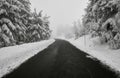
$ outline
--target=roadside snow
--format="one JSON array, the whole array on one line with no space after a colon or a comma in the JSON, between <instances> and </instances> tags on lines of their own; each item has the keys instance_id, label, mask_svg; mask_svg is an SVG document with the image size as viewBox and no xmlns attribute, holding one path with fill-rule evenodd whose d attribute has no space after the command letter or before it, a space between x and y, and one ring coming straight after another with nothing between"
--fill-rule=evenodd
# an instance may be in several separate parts
<instances>
[{"instance_id":1,"label":"roadside snow","mask_svg":"<svg viewBox=\"0 0 120 78\"><path fill-rule=\"evenodd\" d=\"M79 39L75 40L69 40L70 44L71 43L78 48L83 51L91 55L92 56L87 56L85 57L92 58L96 58L102 62L104 64L110 67L110 69L111 69L117 72L118 73L120 73L120 50L112 50L107 47L107 45L101 45L99 41L99 38L91 38L90 35L85 35L87 36L80 37Z\"/></svg>"},{"instance_id":2,"label":"roadside snow","mask_svg":"<svg viewBox=\"0 0 120 78\"><path fill-rule=\"evenodd\" d=\"M10 47L1 48L0 51L0 78L4 75L10 72L16 68L22 63L26 61L28 59L36 54L42 50L46 48L56 40L50 39L52 40L45 40L40 42L32 43L25 44L21 45L18 45Z\"/></svg>"}]
</instances>

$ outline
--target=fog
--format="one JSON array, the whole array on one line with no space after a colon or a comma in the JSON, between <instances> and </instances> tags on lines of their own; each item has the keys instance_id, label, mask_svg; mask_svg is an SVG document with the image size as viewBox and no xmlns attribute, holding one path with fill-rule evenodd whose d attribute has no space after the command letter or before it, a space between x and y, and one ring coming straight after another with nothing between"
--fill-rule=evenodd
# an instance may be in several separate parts
<instances>
[{"instance_id":1,"label":"fog","mask_svg":"<svg viewBox=\"0 0 120 78\"><path fill-rule=\"evenodd\" d=\"M31 9L33 10L35 7L39 13L40 10L43 10L43 14L46 14L50 16L50 27L53 31L53 34L54 36L58 34L55 33L62 32L62 29L71 29L71 24L72 26L73 22L79 19L81 20L83 14L84 16L85 12L84 10L87 5L88 1L89 0L30 0L31 4Z\"/></svg>"}]
</instances>

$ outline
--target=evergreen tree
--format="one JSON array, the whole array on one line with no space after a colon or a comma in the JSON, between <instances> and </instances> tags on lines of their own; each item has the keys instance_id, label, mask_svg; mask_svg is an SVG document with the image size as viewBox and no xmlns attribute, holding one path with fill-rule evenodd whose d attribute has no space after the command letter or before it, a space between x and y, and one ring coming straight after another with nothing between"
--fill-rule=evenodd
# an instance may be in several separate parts
<instances>
[{"instance_id":1,"label":"evergreen tree","mask_svg":"<svg viewBox=\"0 0 120 78\"><path fill-rule=\"evenodd\" d=\"M8 46L12 45L19 44L27 42L33 42L45 39L48 39L50 37L50 33L48 17L42 17L41 12L39 14L35 13L37 12L31 13L30 8L30 4L29 0L0 0L0 47ZM36 34L37 32L37 36ZM46 34L43 34L44 33Z\"/></svg>"},{"instance_id":2,"label":"evergreen tree","mask_svg":"<svg viewBox=\"0 0 120 78\"><path fill-rule=\"evenodd\" d=\"M27 33L29 36L30 41L34 41L32 42L37 41L48 39L50 38L51 30L49 28L49 23L48 18L50 17L46 16L42 16L42 11L40 11L37 15L36 9L32 14L32 16L29 21L29 26L27 32Z\"/></svg>"},{"instance_id":3,"label":"evergreen tree","mask_svg":"<svg viewBox=\"0 0 120 78\"><path fill-rule=\"evenodd\" d=\"M25 42L26 38L25 34L26 30L27 21L27 17L29 17L30 9L29 11L28 5L30 4L29 1L25 0L0 0L0 4L1 2L0 7L0 25L1 33L0 31L1 35L0 36L2 40L0 42L5 44L3 45L6 46L7 46L15 44L19 44L21 42Z\"/></svg>"},{"instance_id":4,"label":"evergreen tree","mask_svg":"<svg viewBox=\"0 0 120 78\"><path fill-rule=\"evenodd\" d=\"M110 48L116 49L120 48L120 39L118 38L120 35L117 34L120 34L120 20L119 22L120 18L120 0L89 0L90 2L87 8L86 9L86 14L83 20L84 22L84 27L85 25L87 29L88 28L90 32L100 37L103 42L104 40L104 43L108 43L110 46ZM116 38L117 35L117 40Z\"/></svg>"}]
</instances>

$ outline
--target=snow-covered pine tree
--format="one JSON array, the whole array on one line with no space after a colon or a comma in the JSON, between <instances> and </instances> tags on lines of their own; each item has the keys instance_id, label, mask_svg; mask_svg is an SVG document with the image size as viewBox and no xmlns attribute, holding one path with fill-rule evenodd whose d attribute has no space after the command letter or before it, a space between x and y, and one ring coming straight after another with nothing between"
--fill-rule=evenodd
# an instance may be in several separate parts
<instances>
[{"instance_id":1,"label":"snow-covered pine tree","mask_svg":"<svg viewBox=\"0 0 120 78\"><path fill-rule=\"evenodd\" d=\"M29 39L29 41L34 42L34 41L38 41L48 39L50 38L51 30L49 28L49 23L48 18L50 17L46 16L42 16L42 12L41 10L38 14L36 11L36 8L33 13L32 14L32 15L29 20L29 26L27 32Z\"/></svg>"},{"instance_id":2,"label":"snow-covered pine tree","mask_svg":"<svg viewBox=\"0 0 120 78\"><path fill-rule=\"evenodd\" d=\"M87 8L86 9L86 14L83 21L84 21L84 23L85 27L89 28L90 32L92 32L90 31L97 33L95 34L99 34L97 35L102 38L105 43L108 43L110 47L111 48L116 49L120 48L120 41L119 37L120 35L117 34L120 34L120 0L89 0L90 2Z\"/></svg>"},{"instance_id":3,"label":"snow-covered pine tree","mask_svg":"<svg viewBox=\"0 0 120 78\"><path fill-rule=\"evenodd\" d=\"M27 42L32 42L39 41L44 39L48 39L50 36L51 30L50 32L49 25L48 17L46 16L43 17L40 11L38 15L35 11L33 14L30 10L30 4L29 0L0 0L0 47L8 46L13 45L19 44Z\"/></svg>"},{"instance_id":4,"label":"snow-covered pine tree","mask_svg":"<svg viewBox=\"0 0 120 78\"><path fill-rule=\"evenodd\" d=\"M27 37L26 36L25 31L26 33L27 26L26 28L27 24L27 20L30 14L29 15L30 11L30 7L29 9L30 2L26 0L0 0L0 30L1 28L0 34L1 34L0 36L1 40L0 38L0 43L2 43L1 47L2 46L7 46L15 44L18 44L22 42L25 42Z\"/></svg>"}]
</instances>

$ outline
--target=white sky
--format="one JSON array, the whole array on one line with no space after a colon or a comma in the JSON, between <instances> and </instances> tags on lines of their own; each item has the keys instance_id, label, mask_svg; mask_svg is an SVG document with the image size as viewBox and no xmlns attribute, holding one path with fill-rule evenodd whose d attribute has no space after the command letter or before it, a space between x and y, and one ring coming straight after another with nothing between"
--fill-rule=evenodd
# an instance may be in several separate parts
<instances>
[{"instance_id":1,"label":"white sky","mask_svg":"<svg viewBox=\"0 0 120 78\"><path fill-rule=\"evenodd\" d=\"M88 0L30 0L31 4L31 9L33 10L35 7L37 10L38 11L43 10L43 14L48 14L46 15L51 16L50 19L50 27L54 29L59 26L64 25L72 25L73 22L79 19L81 19L82 15L84 14L84 10L87 5Z\"/></svg>"}]
</instances>

